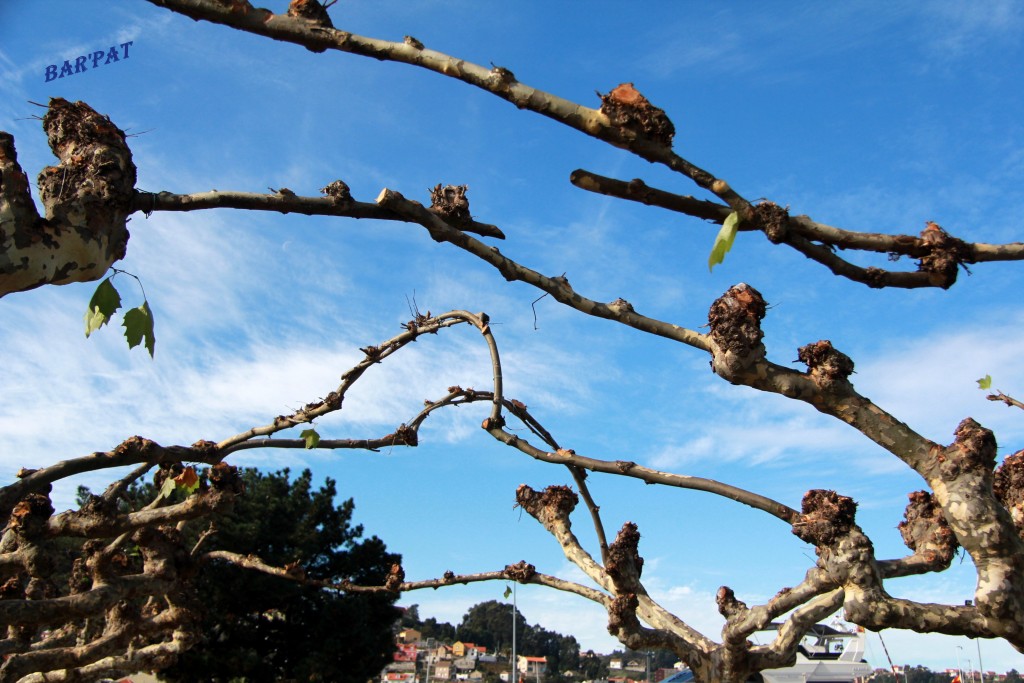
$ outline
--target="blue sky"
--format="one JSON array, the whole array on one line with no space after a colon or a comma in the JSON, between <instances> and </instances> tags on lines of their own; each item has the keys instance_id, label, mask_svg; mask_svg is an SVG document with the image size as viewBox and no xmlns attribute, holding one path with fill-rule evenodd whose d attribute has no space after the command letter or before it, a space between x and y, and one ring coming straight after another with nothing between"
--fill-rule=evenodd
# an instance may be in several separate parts
<instances>
[{"instance_id":1,"label":"blue sky","mask_svg":"<svg viewBox=\"0 0 1024 683\"><path fill-rule=\"evenodd\" d=\"M581 192L567 182L576 167L690 194L697 191L683 179L465 85L414 68L339 54L319 54L176 16L141 1L110 3L53 0L0 6L0 129L14 133L21 163L32 178L52 159L30 101L83 99L129 132L142 190L188 192L287 187L305 196L341 177L360 201L371 201L384 186L425 203L434 184L468 184L473 214L507 232L501 251L548 275L566 274L578 291L599 301L625 297L640 311L693 329L705 324L709 304L733 283L750 282L773 304L765 323L769 356L784 363L805 343L826 338L857 361L857 389L931 439L945 443L968 414L996 431L1004 456L1021 447L1021 414L985 400L973 381L989 372L1000 390L1024 395L1022 268L1013 264L978 265L949 291L876 291L831 277L822 267L746 233L711 274L706 265L715 229L694 219ZM47 288L5 298L0 307L0 348L6 349L0 407L0 473L108 448L137 433L167 444L224 438L326 394L366 346L396 334L413 298L422 312L459 308L490 313L505 364L506 394L521 399L565 446L596 457L624 459L751 488L795 507L808 488L833 488L859 501L858 519L884 558L905 553L895 527L918 477L859 434L799 404L728 385L711 374L702 353L580 315L546 299L530 307L539 294L408 225L224 211L133 216L126 269L142 278L156 320L157 358L128 350L114 325L85 340L81 319L95 284ZM917 233L930 219L969 241L1017 242L1024 205L1024 130L1020 81L1024 7L1011 3L662 3L626 13L621 4L342 1L331 11L336 27L377 38L415 37L433 49L513 70L520 81L593 107L601 93L629 80L675 121L679 154L725 178L748 198L766 197L826 223L861 230ZM502 448L478 429L483 410L472 406L434 416L423 429L420 448L379 453L247 451L234 464L302 468L336 478L366 527L403 555L409 579L493 569L524 559L548 573L577 578L546 531L513 506L515 486L570 483L567 473ZM720 629L712 595L724 583L750 604L800 581L814 553L776 519L708 495L592 476L593 492L612 532L628 519L639 524L647 585L653 594L714 637ZM423 340L369 374L348 398L344 411L316 424L325 439L386 434L451 385L487 387L489 366L477 335L457 329ZM580 599L532 587L519 587L519 608L531 622L577 636L584 647L611 651L603 613ZM963 639L887 633L895 661L954 667L958 643L976 660L976 645ZM891 593L922 600L970 599L974 569L967 557L943 575L889 583ZM456 622L471 604L501 597L503 584L407 595L425 614ZM130 58L46 83L45 66L130 41ZM980 644L986 669L1024 668L1024 658L1001 642ZM117 279L128 306L141 300L130 278ZM71 505L75 481L54 492L58 510ZM872 636L871 661L883 665L881 648ZM99 489L108 479L91 475L80 481ZM582 516L575 528L590 543Z\"/></svg>"}]
</instances>

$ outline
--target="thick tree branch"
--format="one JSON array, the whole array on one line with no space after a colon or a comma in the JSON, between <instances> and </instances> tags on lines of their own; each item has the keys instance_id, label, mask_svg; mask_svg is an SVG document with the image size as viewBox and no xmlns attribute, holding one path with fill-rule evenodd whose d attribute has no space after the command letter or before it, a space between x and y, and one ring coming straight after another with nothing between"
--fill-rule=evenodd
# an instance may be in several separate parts
<instances>
[{"instance_id":1,"label":"thick tree branch","mask_svg":"<svg viewBox=\"0 0 1024 683\"><path fill-rule=\"evenodd\" d=\"M70 683L85 680L95 680L99 677L134 673L138 671L159 670L167 667L182 653L190 648L197 639L190 629L176 629L170 635L170 639L133 649L131 648L121 654L109 656L81 666L34 673L20 679L17 683Z\"/></svg>"},{"instance_id":2,"label":"thick tree branch","mask_svg":"<svg viewBox=\"0 0 1024 683\"><path fill-rule=\"evenodd\" d=\"M190 496L180 503L164 507L153 508L121 515L115 514L103 514L100 510L86 508L78 511L67 511L49 518L47 525L47 534L52 537L63 536L93 538L103 538L123 534L140 528L165 525L209 515L225 505L230 505L235 494L231 491L213 489Z\"/></svg>"},{"instance_id":3,"label":"thick tree branch","mask_svg":"<svg viewBox=\"0 0 1024 683\"><path fill-rule=\"evenodd\" d=\"M109 628L98 638L82 645L49 648L23 654L15 658L8 659L0 669L0 681L13 681L34 680L30 675L36 672L57 672L61 670L77 671L81 673L118 670L127 673L133 673L120 668L131 659L124 656L126 652L131 652L130 644L138 638L147 639L170 632L180 625L190 622L195 617L187 611L171 607L147 619L131 613L131 609L121 610L119 623L113 628ZM102 669L94 665L105 658L109 661ZM51 678L45 680L61 680Z\"/></svg>"}]
</instances>

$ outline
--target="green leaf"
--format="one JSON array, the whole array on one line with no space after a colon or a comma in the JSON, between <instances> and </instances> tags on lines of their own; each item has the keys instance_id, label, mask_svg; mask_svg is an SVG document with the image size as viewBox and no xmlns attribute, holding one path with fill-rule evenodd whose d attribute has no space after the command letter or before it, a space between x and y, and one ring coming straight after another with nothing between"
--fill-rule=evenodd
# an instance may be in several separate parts
<instances>
[{"instance_id":1,"label":"green leaf","mask_svg":"<svg viewBox=\"0 0 1024 683\"><path fill-rule=\"evenodd\" d=\"M737 232L740 221L739 213L734 211L725 220L720 230L715 239L711 253L708 260L709 271L713 270L713 267L723 262L725 256L732 248Z\"/></svg>"},{"instance_id":2,"label":"green leaf","mask_svg":"<svg viewBox=\"0 0 1024 683\"><path fill-rule=\"evenodd\" d=\"M174 478L169 476L164 481L159 492L158 499L169 498L172 494L177 486Z\"/></svg>"},{"instance_id":3,"label":"green leaf","mask_svg":"<svg viewBox=\"0 0 1024 683\"><path fill-rule=\"evenodd\" d=\"M990 375L986 374L983 378L977 380L978 385L980 390L987 390L991 388L992 384L992 379Z\"/></svg>"},{"instance_id":4,"label":"green leaf","mask_svg":"<svg viewBox=\"0 0 1024 683\"><path fill-rule=\"evenodd\" d=\"M506 600L512 593L512 591L511 587L507 586L506 586L503 596Z\"/></svg>"},{"instance_id":5,"label":"green leaf","mask_svg":"<svg viewBox=\"0 0 1024 683\"><path fill-rule=\"evenodd\" d=\"M139 307L131 309L125 313L123 324L129 348L134 348L144 341L147 349L153 358L155 345L154 324L152 313L148 305L148 301L144 301Z\"/></svg>"},{"instance_id":6,"label":"green leaf","mask_svg":"<svg viewBox=\"0 0 1024 683\"><path fill-rule=\"evenodd\" d=\"M320 440L320 435L313 429L307 429L300 432L300 437L305 440L305 449L312 449L317 447Z\"/></svg>"},{"instance_id":7,"label":"green leaf","mask_svg":"<svg viewBox=\"0 0 1024 683\"><path fill-rule=\"evenodd\" d=\"M110 321L111 316L120 308L121 302L120 295L112 284L110 276L102 281L95 291L89 303L85 318L85 334L87 338L95 331Z\"/></svg>"}]
</instances>

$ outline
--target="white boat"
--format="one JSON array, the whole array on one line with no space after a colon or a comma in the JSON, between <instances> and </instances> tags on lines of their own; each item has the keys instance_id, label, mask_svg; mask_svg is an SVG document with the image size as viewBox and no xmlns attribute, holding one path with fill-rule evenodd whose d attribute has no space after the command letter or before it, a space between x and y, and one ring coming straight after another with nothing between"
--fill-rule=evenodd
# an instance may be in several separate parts
<instances>
[{"instance_id":1,"label":"white boat","mask_svg":"<svg viewBox=\"0 0 1024 683\"><path fill-rule=\"evenodd\" d=\"M860 678L869 676L874 671L864 659L866 640L864 632L856 627L847 628L839 625L831 626L818 623L810 629L799 644L794 665L789 667L766 670L749 678L747 683L852 683ZM687 683L693 681L693 673L687 668L661 681L664 683ZM758 638L766 643L774 638L774 634L767 636L768 630L775 631L781 624L774 624L760 632L767 637Z\"/></svg>"},{"instance_id":2,"label":"white boat","mask_svg":"<svg viewBox=\"0 0 1024 683\"><path fill-rule=\"evenodd\" d=\"M852 683L859 678L872 674L872 668L864 659L866 641L865 632L857 627L847 627L837 624L833 625L817 624L808 631L798 647L795 664L789 667L766 670L750 681L769 683Z\"/></svg>"}]
</instances>

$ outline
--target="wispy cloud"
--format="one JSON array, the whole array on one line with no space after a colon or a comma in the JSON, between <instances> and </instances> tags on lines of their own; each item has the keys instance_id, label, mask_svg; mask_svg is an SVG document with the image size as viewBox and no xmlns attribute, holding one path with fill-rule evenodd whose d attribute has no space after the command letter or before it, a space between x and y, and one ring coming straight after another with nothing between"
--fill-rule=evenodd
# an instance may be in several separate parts
<instances>
[{"instance_id":1,"label":"wispy cloud","mask_svg":"<svg viewBox=\"0 0 1024 683\"><path fill-rule=\"evenodd\" d=\"M994 49L995 45L1010 42L1016 43L1024 23L1024 7L1013 0L996 0L982 4L958 2L954 0L939 0L921 4L917 10L929 21L928 29L920 35L932 57L943 62L949 62L970 54Z\"/></svg>"}]
</instances>

